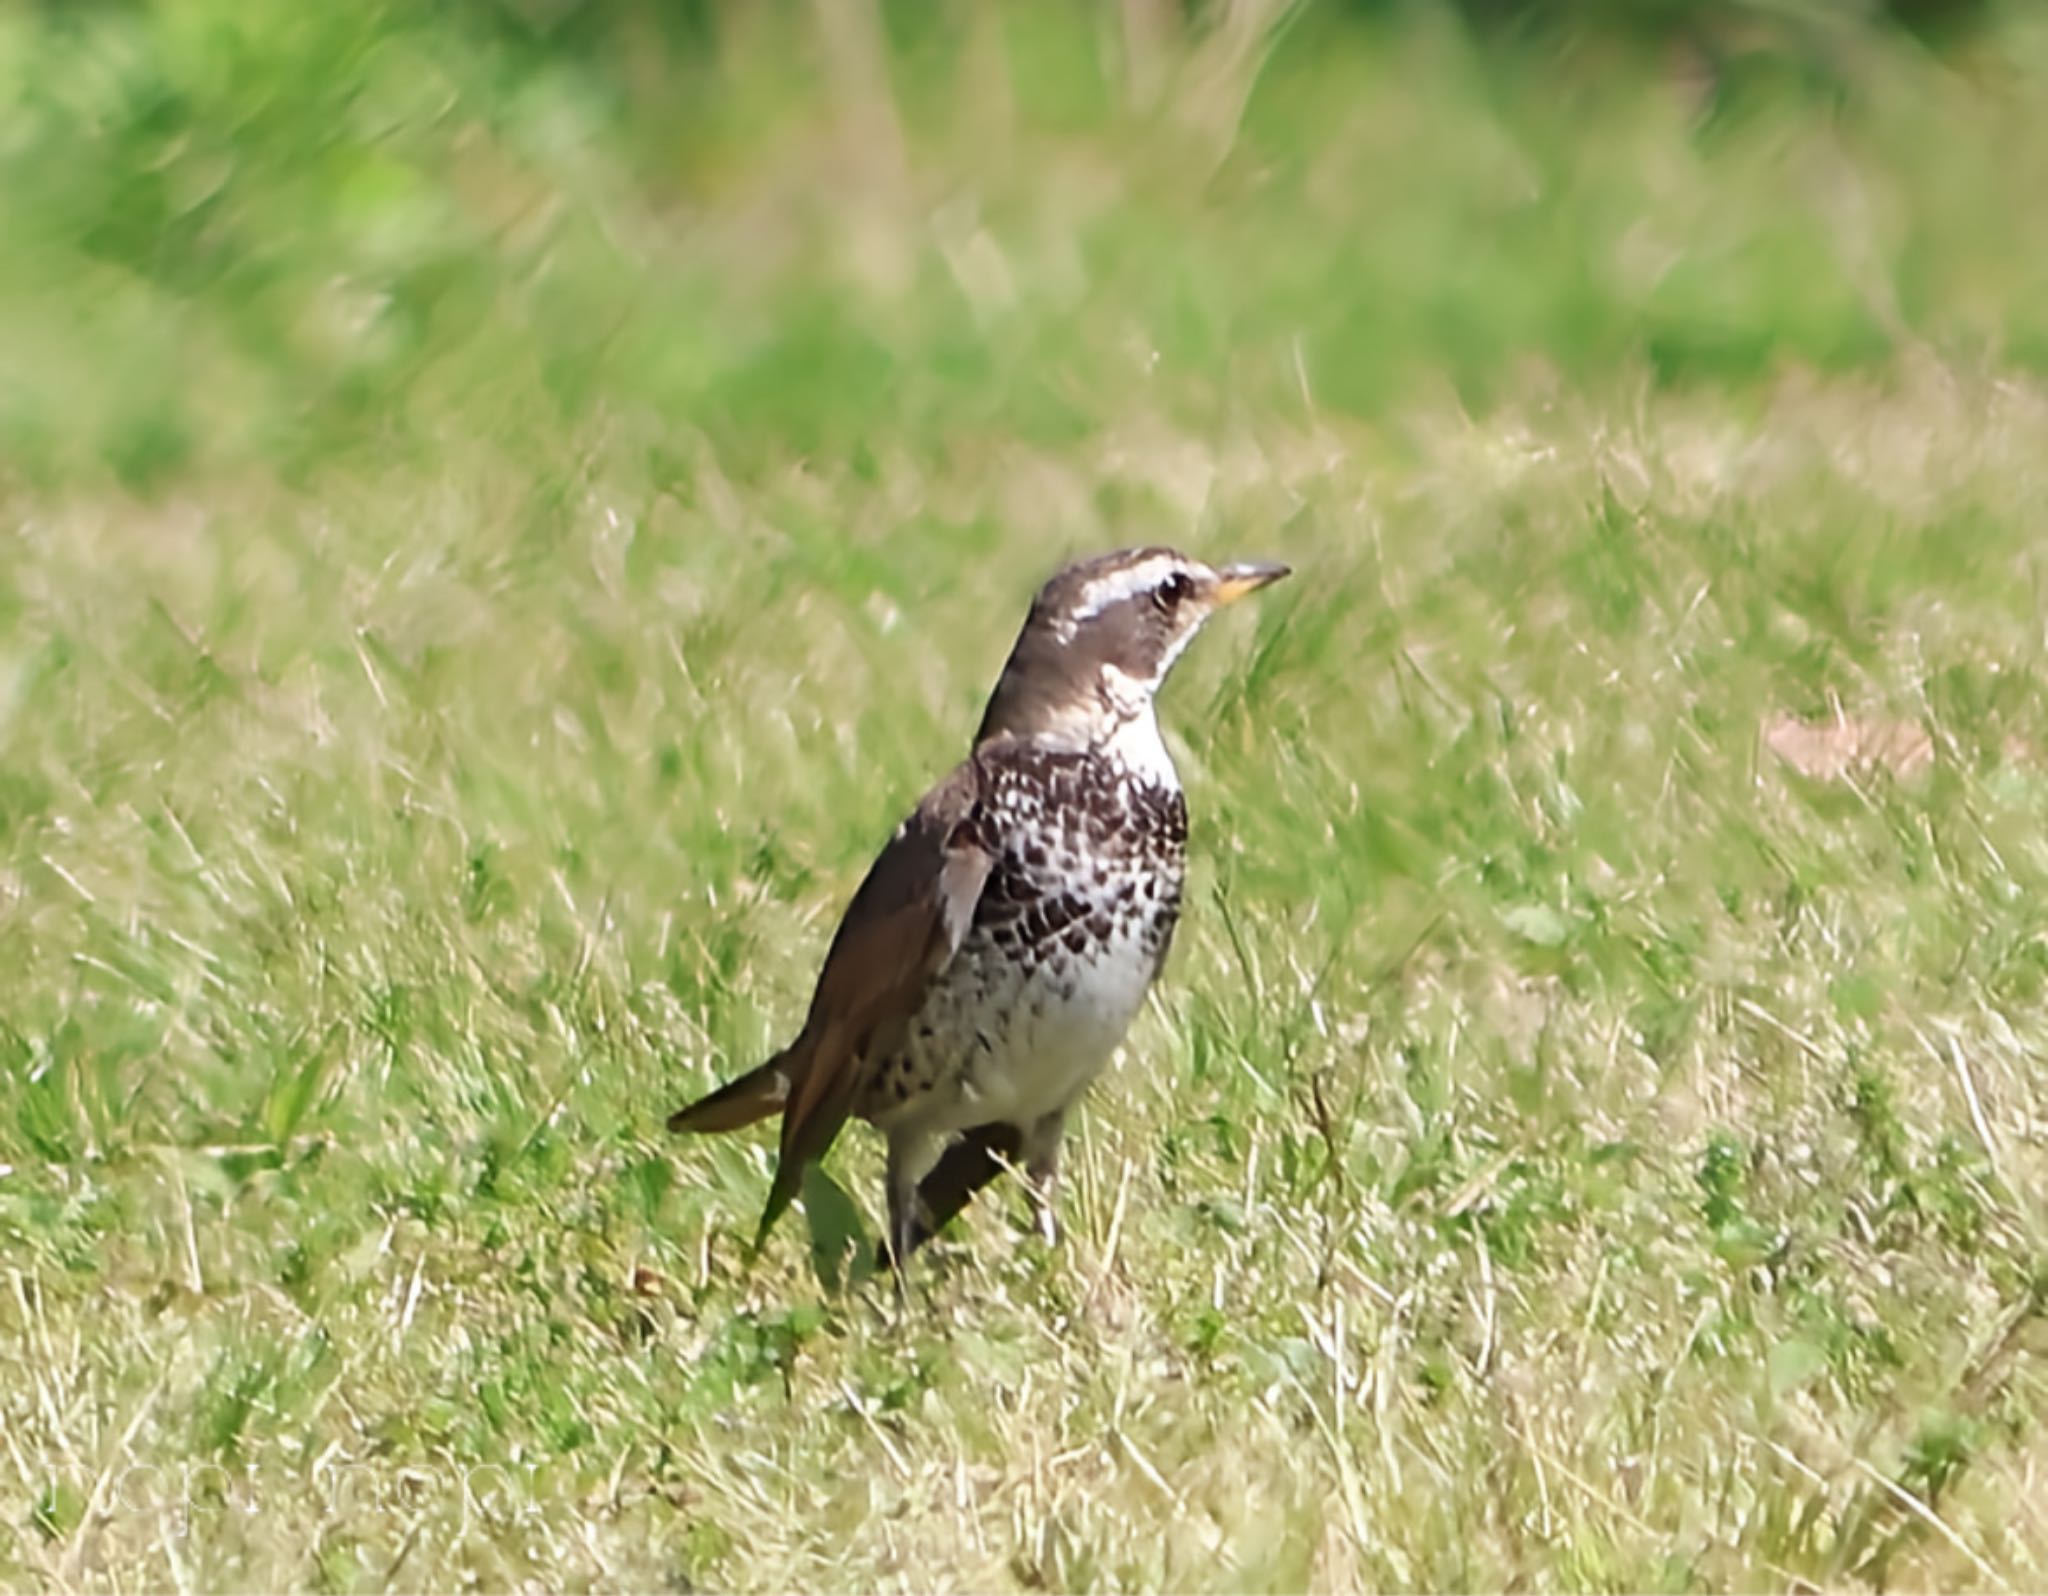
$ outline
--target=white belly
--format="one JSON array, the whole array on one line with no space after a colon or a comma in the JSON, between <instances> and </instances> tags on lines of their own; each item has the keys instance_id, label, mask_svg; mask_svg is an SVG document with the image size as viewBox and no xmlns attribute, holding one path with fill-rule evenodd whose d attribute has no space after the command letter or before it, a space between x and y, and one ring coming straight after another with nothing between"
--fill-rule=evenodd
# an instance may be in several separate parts
<instances>
[{"instance_id":1,"label":"white belly","mask_svg":"<svg viewBox=\"0 0 2048 1596\"><path fill-rule=\"evenodd\" d=\"M997 1119L1020 1124L1068 1106L1106 1066L1136 1017L1154 973L1154 961L1131 936L1120 936L1094 956L1047 963L1025 986L1011 1024L1007 1057L972 1055L962 1085L962 1108L973 1113L967 1124Z\"/></svg>"},{"instance_id":2,"label":"white belly","mask_svg":"<svg viewBox=\"0 0 2048 1596\"><path fill-rule=\"evenodd\" d=\"M920 1014L918 1031L929 1025L930 1038L912 1033L913 1075L951 1081L874 1117L885 1131L898 1121L945 1135L995 1121L1025 1125L1068 1107L1103 1070L1123 1040L1156 973L1157 957L1134 920L1122 923L1107 943L1094 943L1079 955L1059 947L1027 973L1008 952L970 940Z\"/></svg>"}]
</instances>

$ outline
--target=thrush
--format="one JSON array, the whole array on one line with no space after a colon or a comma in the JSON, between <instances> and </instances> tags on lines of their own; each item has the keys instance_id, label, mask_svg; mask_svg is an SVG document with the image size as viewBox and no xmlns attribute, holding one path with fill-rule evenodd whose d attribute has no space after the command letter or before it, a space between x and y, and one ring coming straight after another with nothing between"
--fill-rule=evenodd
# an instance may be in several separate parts
<instances>
[{"instance_id":1,"label":"thrush","mask_svg":"<svg viewBox=\"0 0 2048 1596\"><path fill-rule=\"evenodd\" d=\"M898 1268L1007 1166L1023 1170L1042 1234L1052 1241L1059 1152L1070 1111L1116 1050L1165 960L1181 909L1187 827L1184 793L1155 716L1155 695L1184 648L1215 611L1289 573L1278 563L1207 564L1165 547L1114 553L1063 568L1040 589L986 709L969 756L925 796L883 849L852 898L827 952L801 1031L772 1059L669 1117L672 1132L727 1132L781 1112L779 1160L756 1237L757 1249L850 1116L868 1120L887 1137L885 1258Z\"/></svg>"}]
</instances>

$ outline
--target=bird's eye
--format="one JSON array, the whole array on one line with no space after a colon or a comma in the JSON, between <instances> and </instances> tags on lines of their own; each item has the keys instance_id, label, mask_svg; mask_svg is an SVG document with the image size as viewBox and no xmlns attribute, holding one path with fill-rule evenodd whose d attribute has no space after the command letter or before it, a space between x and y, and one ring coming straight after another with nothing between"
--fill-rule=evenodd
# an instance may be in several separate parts
<instances>
[{"instance_id":1,"label":"bird's eye","mask_svg":"<svg viewBox=\"0 0 2048 1596\"><path fill-rule=\"evenodd\" d=\"M1176 571L1167 576L1154 590L1155 599L1163 607L1169 609L1175 608L1191 594L1194 586L1184 573Z\"/></svg>"}]
</instances>

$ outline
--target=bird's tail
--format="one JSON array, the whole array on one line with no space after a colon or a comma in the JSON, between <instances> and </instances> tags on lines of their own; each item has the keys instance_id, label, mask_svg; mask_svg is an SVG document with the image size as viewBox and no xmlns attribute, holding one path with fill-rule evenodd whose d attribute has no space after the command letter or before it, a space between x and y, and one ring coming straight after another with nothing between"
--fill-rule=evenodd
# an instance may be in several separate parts
<instances>
[{"instance_id":1,"label":"bird's tail","mask_svg":"<svg viewBox=\"0 0 2048 1596\"><path fill-rule=\"evenodd\" d=\"M816 1034L809 1025L796 1041L762 1065L671 1115L666 1124L672 1132L714 1133L735 1130L781 1111L784 1115L776 1172L753 1245L753 1255L758 1255L773 1225L797 1195L805 1167L821 1156L845 1120L856 1092L858 1076L843 1059L843 1029L829 1024Z\"/></svg>"},{"instance_id":2,"label":"bird's tail","mask_svg":"<svg viewBox=\"0 0 2048 1596\"><path fill-rule=\"evenodd\" d=\"M798 1044L783 1051L756 1068L671 1114L666 1122L669 1132L718 1133L736 1130L779 1112L787 1101L797 1072Z\"/></svg>"}]
</instances>

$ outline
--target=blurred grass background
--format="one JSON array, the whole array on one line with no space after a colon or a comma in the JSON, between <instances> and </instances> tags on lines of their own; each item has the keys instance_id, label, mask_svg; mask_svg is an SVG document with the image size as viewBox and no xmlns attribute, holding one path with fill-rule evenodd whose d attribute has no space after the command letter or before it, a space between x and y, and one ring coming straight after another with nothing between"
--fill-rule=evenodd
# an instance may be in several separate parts
<instances>
[{"instance_id":1,"label":"blurred grass background","mask_svg":"<svg viewBox=\"0 0 2048 1596\"><path fill-rule=\"evenodd\" d=\"M796 4L496 3L290 7L168 0L11 7L0 27L0 1262L0 1581L30 1587L1148 1588L2042 1586L2046 983L2039 507L2048 447L2048 20L2022 4ZM1166 700L1195 815L1196 882L1170 977L1080 1126L1064 1250L1045 1256L992 1194L901 1315L878 1285L816 1280L795 1226L752 1276L738 1253L766 1185L763 1143L670 1144L660 1114L786 1032L844 897L899 814L958 754L1033 586L1063 555L1148 540L1293 561L1300 579L1193 651ZM875 1150L856 1132L834 1164L865 1201Z\"/></svg>"}]
</instances>

